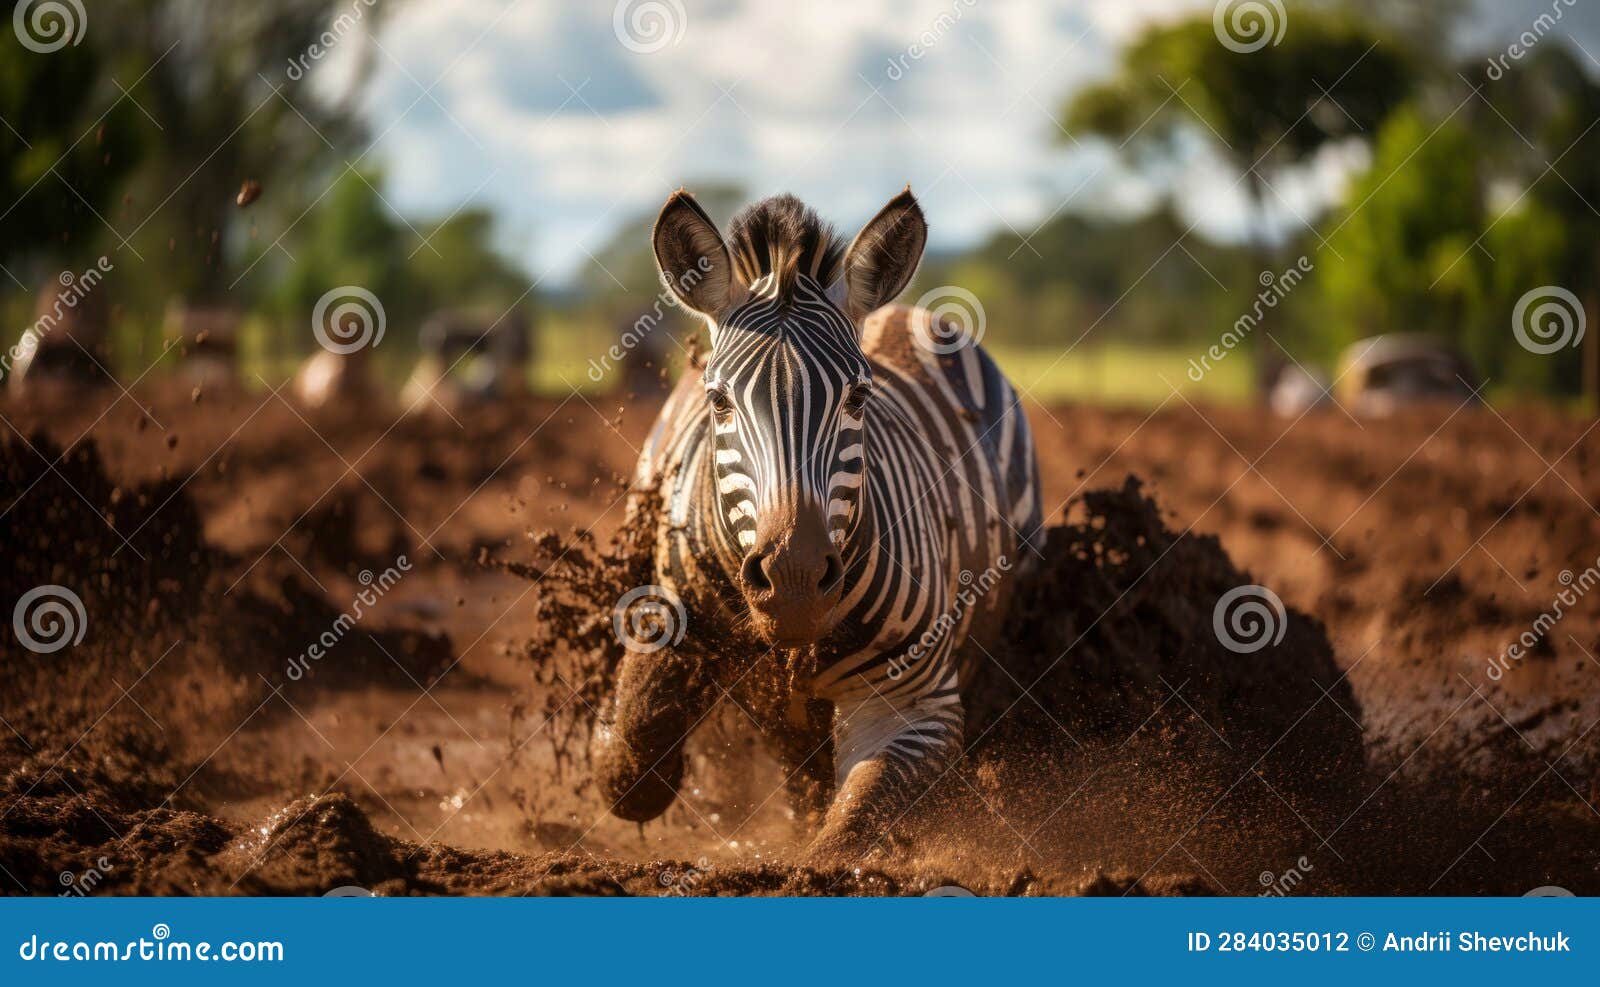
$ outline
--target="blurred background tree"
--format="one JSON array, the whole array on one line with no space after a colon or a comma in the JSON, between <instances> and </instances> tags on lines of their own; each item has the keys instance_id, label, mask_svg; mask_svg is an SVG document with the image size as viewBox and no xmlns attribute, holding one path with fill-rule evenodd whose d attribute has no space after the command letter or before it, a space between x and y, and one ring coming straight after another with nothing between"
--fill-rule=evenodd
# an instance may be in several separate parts
<instances>
[{"instance_id":1,"label":"blurred background tree","mask_svg":"<svg viewBox=\"0 0 1600 987\"><path fill-rule=\"evenodd\" d=\"M1414 87L1418 59L1391 37L1379 32L1351 11L1295 8L1292 31L1285 25L1280 39L1254 50L1238 50L1219 42L1217 29L1209 15L1150 28L1126 48L1114 77L1079 91L1063 112L1063 127L1072 134L1088 133L1118 142L1134 153L1173 154L1181 137L1201 138L1246 181L1259 209L1273 194L1268 174L1278 168L1302 163L1330 143L1369 134Z\"/></svg>"},{"instance_id":2,"label":"blurred background tree","mask_svg":"<svg viewBox=\"0 0 1600 987\"><path fill-rule=\"evenodd\" d=\"M0 201L0 263L8 286L30 291L68 265L80 269L94 259L91 253L104 226L98 214L110 213L124 178L137 163L143 148L131 116L138 111L124 102L116 102L117 92L100 51L91 46L66 47L50 53L27 49L8 25L0 34L0 121Z\"/></svg>"}]
</instances>

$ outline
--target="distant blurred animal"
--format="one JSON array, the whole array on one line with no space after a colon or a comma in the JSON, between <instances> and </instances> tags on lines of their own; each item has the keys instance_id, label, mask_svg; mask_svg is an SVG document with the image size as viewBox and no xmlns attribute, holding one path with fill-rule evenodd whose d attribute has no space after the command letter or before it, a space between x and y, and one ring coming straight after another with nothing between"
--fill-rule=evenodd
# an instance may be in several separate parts
<instances>
[{"instance_id":1,"label":"distant blurred animal","mask_svg":"<svg viewBox=\"0 0 1600 987\"><path fill-rule=\"evenodd\" d=\"M641 396L662 395L669 385L664 371L676 349L671 327L665 324L661 314L655 311L646 311L621 330L621 338L630 342L618 362L618 372L615 376L615 391L630 400Z\"/></svg>"},{"instance_id":2,"label":"distant blurred animal","mask_svg":"<svg viewBox=\"0 0 1600 987\"><path fill-rule=\"evenodd\" d=\"M514 310L494 317L458 311L438 312L423 325L419 338L420 357L402 391L401 401L410 413L426 413L431 409L449 409L471 401L514 396L525 392L532 347L526 320Z\"/></svg>"},{"instance_id":3,"label":"distant blurred animal","mask_svg":"<svg viewBox=\"0 0 1600 987\"><path fill-rule=\"evenodd\" d=\"M318 408L338 403L363 402L374 400L379 396L377 385L372 376L368 351L362 350L349 353L337 353L321 349L303 362L291 381L290 390L298 401L306 407Z\"/></svg>"},{"instance_id":4,"label":"distant blurred animal","mask_svg":"<svg viewBox=\"0 0 1600 987\"><path fill-rule=\"evenodd\" d=\"M1267 402L1274 414L1284 417L1296 418L1308 411L1331 403L1329 392L1330 383L1327 376L1323 371L1294 364L1286 364L1278 370L1268 389Z\"/></svg>"},{"instance_id":5,"label":"distant blurred animal","mask_svg":"<svg viewBox=\"0 0 1600 987\"><path fill-rule=\"evenodd\" d=\"M1416 333L1397 333L1371 337L1348 346L1340 356L1334 394L1340 404L1358 416L1384 417L1410 405L1426 403L1464 404L1478 402L1479 377L1468 358L1447 341L1431 335Z\"/></svg>"},{"instance_id":6,"label":"distant blurred animal","mask_svg":"<svg viewBox=\"0 0 1600 987\"><path fill-rule=\"evenodd\" d=\"M114 379L109 370L109 309L104 290L86 278L74 280L51 279L38 290L34 324L24 331L12 350L7 385L12 394L71 393L112 383Z\"/></svg>"}]
</instances>

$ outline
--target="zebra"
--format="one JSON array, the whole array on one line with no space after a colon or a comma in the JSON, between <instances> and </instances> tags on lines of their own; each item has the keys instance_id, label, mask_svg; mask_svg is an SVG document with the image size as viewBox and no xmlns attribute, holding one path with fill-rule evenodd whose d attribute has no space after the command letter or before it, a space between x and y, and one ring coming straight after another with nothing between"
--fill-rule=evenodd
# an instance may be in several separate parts
<instances>
[{"instance_id":1,"label":"zebra","mask_svg":"<svg viewBox=\"0 0 1600 987\"><path fill-rule=\"evenodd\" d=\"M687 190L672 193L653 228L653 247L663 281L683 307L706 322L711 346L703 367L687 369L659 414L638 461L631 496L658 498L653 565L660 587L687 605L695 636L714 642L752 641L749 664L774 656L810 656L791 668L793 697L763 728L802 803L808 790L819 825L809 849L820 858L865 852L961 756L964 724L963 695L1004 615L1010 575L1039 555L1043 543L1035 454L1029 425L1014 389L975 340L950 339L959 328L923 309L889 305L909 285L928 237L922 211L908 186L873 217L847 246L815 212L790 194L764 199L735 216L727 239ZM683 778L683 741L720 695L699 663L631 649L621 658L612 699L600 713L591 750L600 790L617 816L643 822L668 809Z\"/></svg>"}]
</instances>

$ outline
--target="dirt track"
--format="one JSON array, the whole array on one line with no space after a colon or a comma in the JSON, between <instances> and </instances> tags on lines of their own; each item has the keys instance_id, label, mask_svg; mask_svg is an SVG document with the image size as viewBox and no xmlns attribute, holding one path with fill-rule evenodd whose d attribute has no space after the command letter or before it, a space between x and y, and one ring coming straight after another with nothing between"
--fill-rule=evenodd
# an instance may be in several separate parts
<instances>
[{"instance_id":1,"label":"dirt track","mask_svg":"<svg viewBox=\"0 0 1600 987\"><path fill-rule=\"evenodd\" d=\"M12 893L321 893L350 884L386 893L917 893L956 882L981 893L1521 893L1544 884L1600 894L1600 593L1578 600L1499 681L1486 670L1600 554L1600 442L1585 424L1537 412L1440 412L1358 425L1335 411L1289 422L1170 401L1153 414L1063 406L1032 409L1048 507L1074 505L1050 544L1063 555L1019 626L1016 654L996 657L1011 673L1048 672L1005 718L1048 728L976 751L870 860L822 871L794 867L795 836L775 767L757 766L749 719L726 703L696 749L688 798L642 829L609 817L562 744L594 693L543 664L535 623L551 587L486 563L560 555L529 532L590 530L603 541L622 521L621 488L655 405L542 400L398 422L393 408L312 417L265 393L224 396L159 388L139 392L153 419L113 392L67 406L4 404L4 606L40 583L66 584L85 600L84 642L49 656L22 650L11 632L0 643L0 886ZM1211 605L1230 581L1264 583L1296 611L1285 644L1243 657L1216 650ZM307 675L290 666L401 553L409 566ZM1163 528L1123 482L1134 473L1163 510ZM88 434L54 471L56 448Z\"/></svg>"}]
</instances>

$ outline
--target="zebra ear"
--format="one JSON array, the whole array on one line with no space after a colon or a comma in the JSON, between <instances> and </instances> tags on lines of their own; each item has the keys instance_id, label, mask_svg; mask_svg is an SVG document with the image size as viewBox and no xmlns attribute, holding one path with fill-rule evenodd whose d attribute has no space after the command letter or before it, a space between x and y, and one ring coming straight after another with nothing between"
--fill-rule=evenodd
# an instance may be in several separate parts
<instances>
[{"instance_id":1,"label":"zebra ear","mask_svg":"<svg viewBox=\"0 0 1600 987\"><path fill-rule=\"evenodd\" d=\"M843 308L852 319L860 320L872 311L894 300L908 285L919 263L926 243L927 230L923 212L908 187L885 206L863 227L849 247L845 256L843 276Z\"/></svg>"},{"instance_id":2,"label":"zebra ear","mask_svg":"<svg viewBox=\"0 0 1600 987\"><path fill-rule=\"evenodd\" d=\"M680 187L668 200L657 219L653 233L653 247L663 282L676 298L692 311L714 320L730 306L733 294L732 266L727 248L714 223L689 193Z\"/></svg>"}]
</instances>

